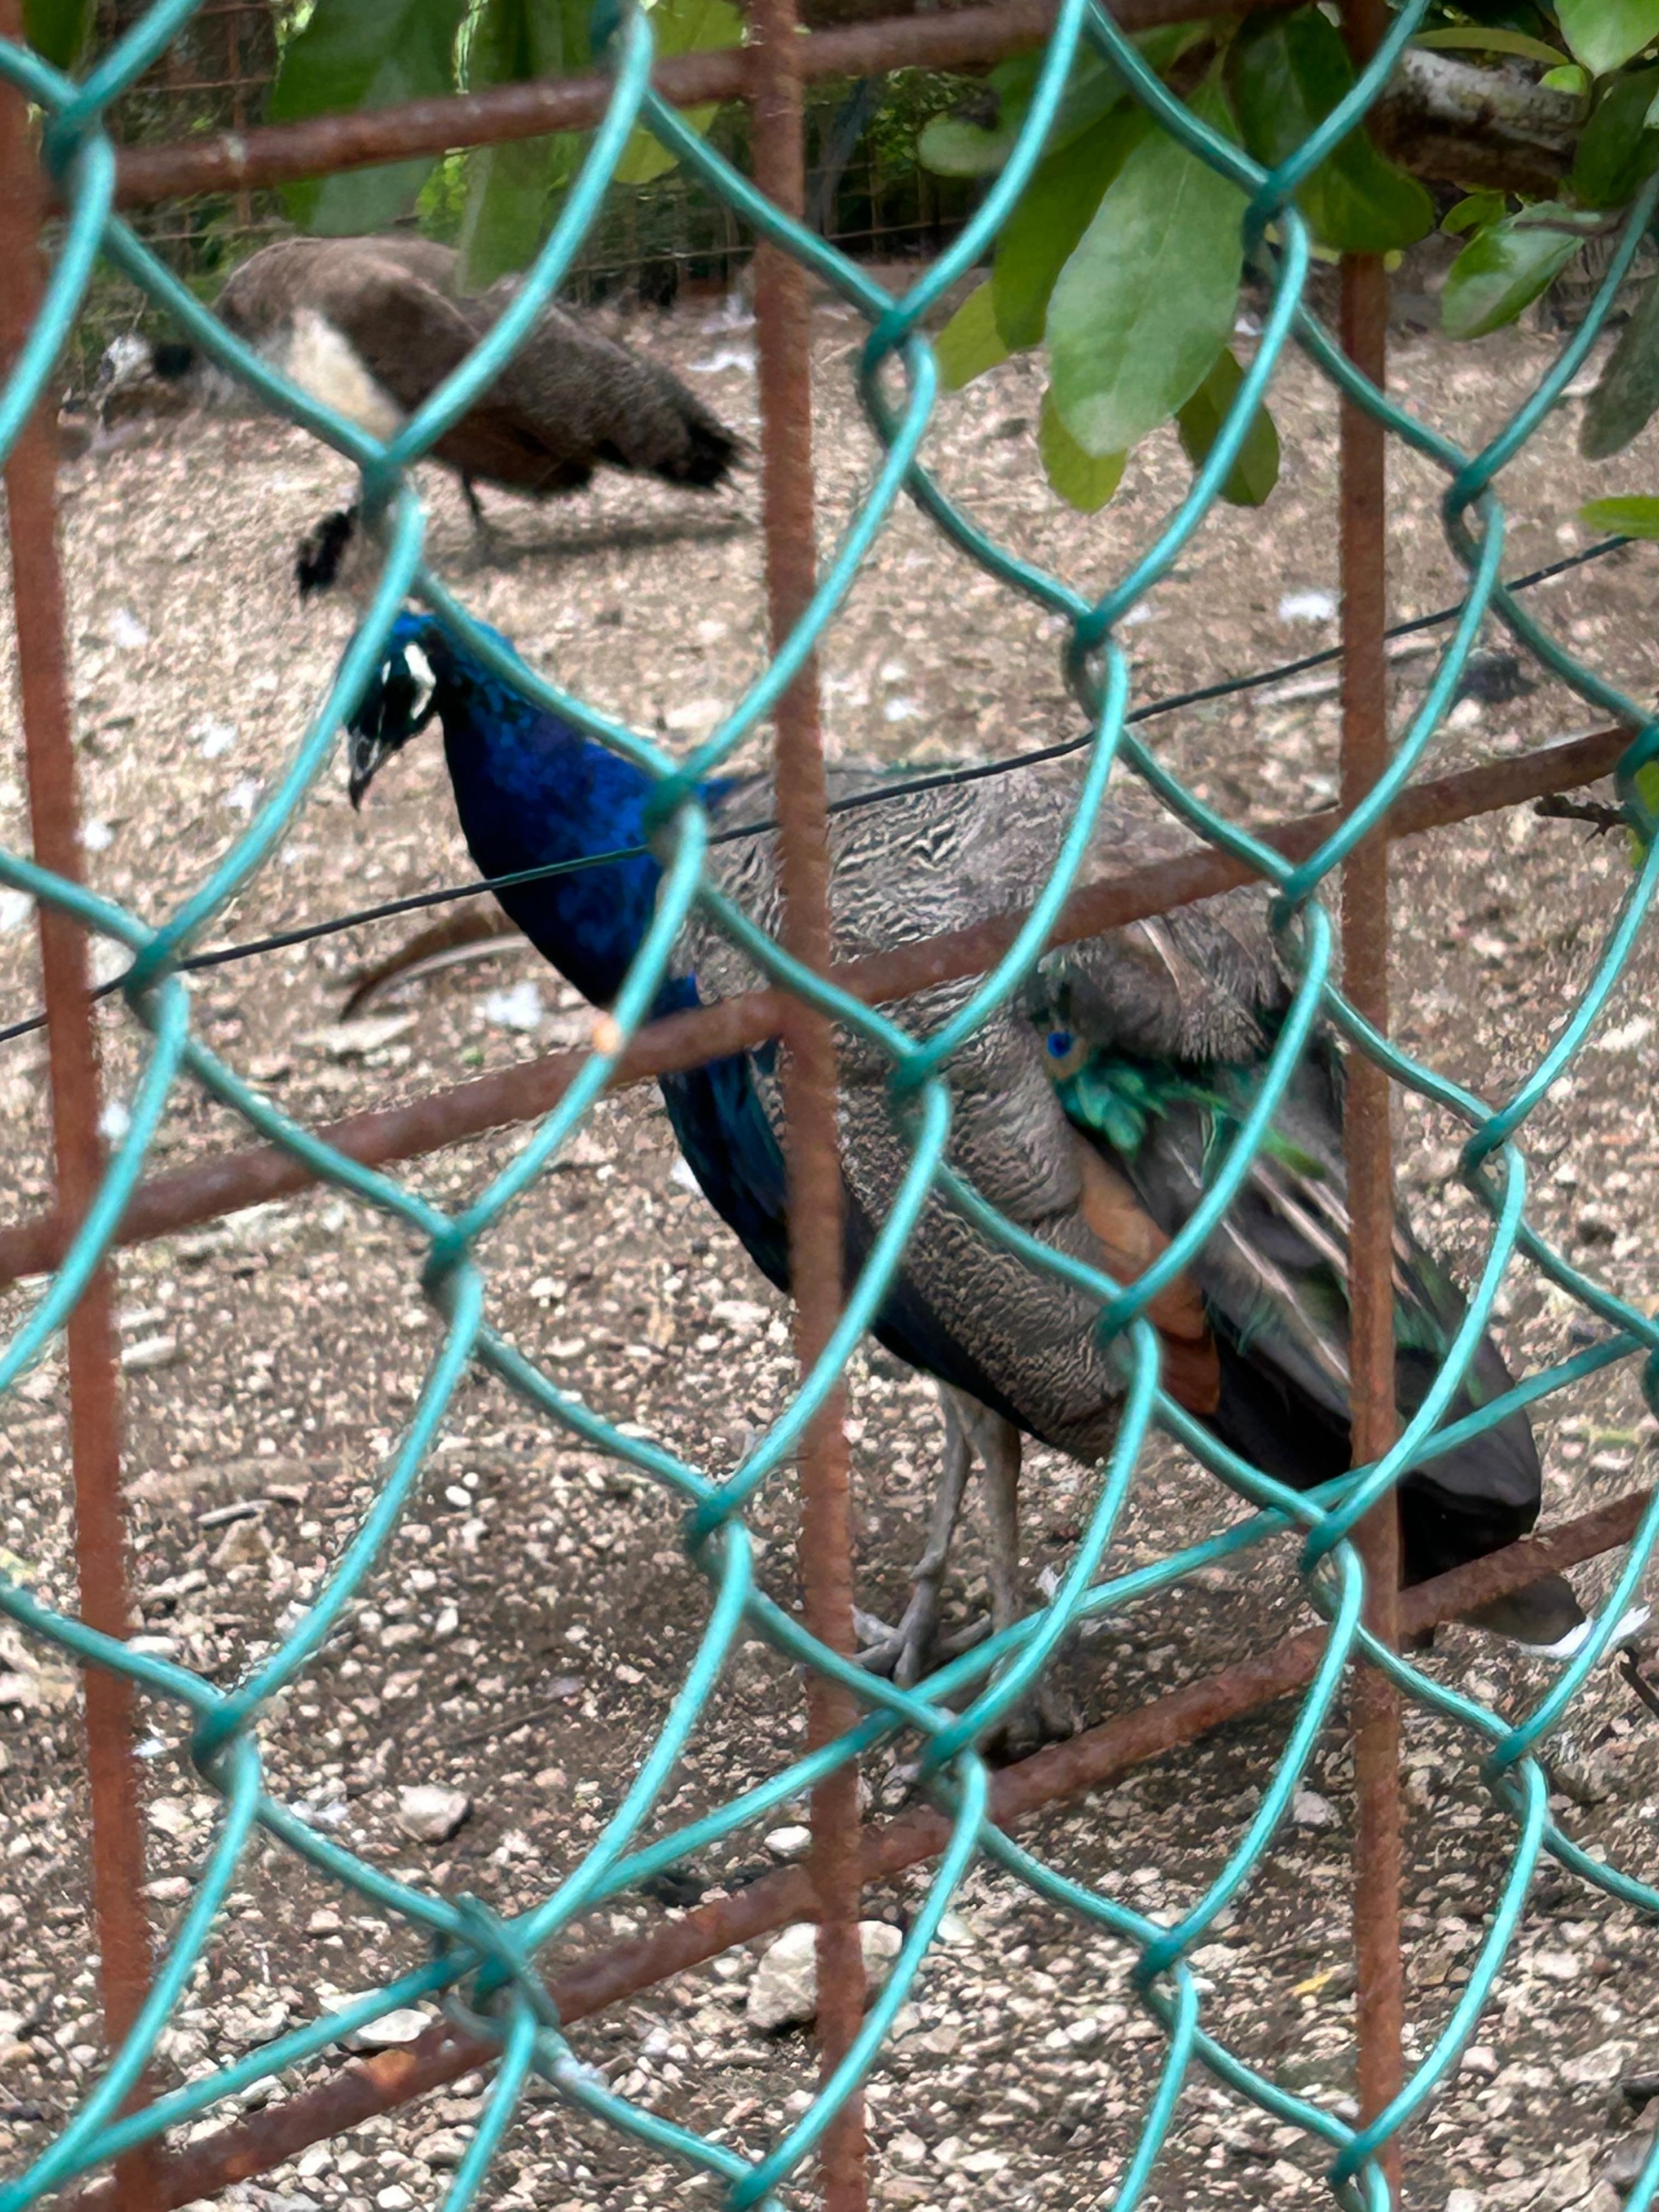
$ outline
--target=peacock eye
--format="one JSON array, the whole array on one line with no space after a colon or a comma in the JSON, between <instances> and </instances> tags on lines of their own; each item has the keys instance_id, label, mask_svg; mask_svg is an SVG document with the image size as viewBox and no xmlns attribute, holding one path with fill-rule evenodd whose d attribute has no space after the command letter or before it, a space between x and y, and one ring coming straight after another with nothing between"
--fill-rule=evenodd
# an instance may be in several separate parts
<instances>
[{"instance_id":1,"label":"peacock eye","mask_svg":"<svg viewBox=\"0 0 1659 2212\"><path fill-rule=\"evenodd\" d=\"M1054 1060L1065 1059L1073 1049L1074 1039L1071 1032L1062 1030L1049 1032L1047 1041L1047 1050Z\"/></svg>"}]
</instances>

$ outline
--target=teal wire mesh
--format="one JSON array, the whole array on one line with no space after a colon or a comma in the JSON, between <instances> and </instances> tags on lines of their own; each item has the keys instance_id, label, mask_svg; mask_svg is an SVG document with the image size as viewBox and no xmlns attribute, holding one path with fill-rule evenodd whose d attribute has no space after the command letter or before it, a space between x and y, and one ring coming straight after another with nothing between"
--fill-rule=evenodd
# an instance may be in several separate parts
<instances>
[{"instance_id":1,"label":"teal wire mesh","mask_svg":"<svg viewBox=\"0 0 1659 2212\"><path fill-rule=\"evenodd\" d=\"M1589 981L1526 1080L1492 1105L1371 1033L1331 981L1331 932L1322 899L1344 856L1385 813L1431 744L1483 621L1493 615L1582 696L1638 732L1618 787L1633 829L1652 828L1632 779L1659 752L1659 726L1571 653L1504 588L1498 480L1581 366L1658 205L1658 179L1632 209L1592 312L1518 413L1483 451L1468 454L1382 397L1342 356L1304 301L1310 253L1294 189L1377 98L1424 6L1399 10L1386 42L1320 130L1270 174L1194 117L1144 67L1094 0L1064 0L1025 125L1000 178L962 239L897 298L769 205L650 92L648 19L635 11L611 27L615 91L586 165L517 301L391 444L380 445L285 384L220 328L112 212L114 157L103 118L192 13L193 0L161 0L78 85L15 46L0 44L0 71L44 112L44 155L69 210L44 307L0 398L0 455L46 388L102 252L221 362L359 465L369 505L385 508L384 564L368 611L277 787L202 888L160 925L1 850L0 881L72 915L131 955L124 989L149 1041L129 1127L72 1249L0 1356L0 1397L14 1388L63 1326L109 1245L175 1085L190 1080L349 1195L412 1231L425 1249L424 1291L445 1338L368 1508L314 1600L269 1657L234 1689L109 1639L0 1578L0 1609L30 1636L183 1713L196 1770L222 1801L217 1832L131 2032L72 2118L0 2195L0 2212L21 2208L301 2064L386 2013L440 1996L501 2058L475 2131L443 2199L459 2212L485 2185L503 2136L533 2078L637 2143L703 2169L733 2208L775 2203L871 2068L923 1970L953 1892L981 1857L1137 1953L1136 1987L1164 2039L1163 2060L1115 2202L1129 2212L1152 2179L1183 2085L1196 2070L1304 2134L1328 2153L1337 2200L1381 2212L1389 2201L1379 2153L1436 2094L1497 1984L1544 1855L1619 1899L1659 1911L1659 1893L1575 1846L1550 1819L1540 1752L1605 1650L1659 1536L1659 1503L1649 1509L1571 1665L1522 1717L1502 1717L1374 1646L1363 1627L1353 1526L1410 1466L1615 1361L1637 1362L1650 1407L1659 1407L1659 1324L1574 1269L1529 1221L1519 1135L1587 1040L1629 959L1659 878L1659 844L1648 843ZM809 606L746 695L688 761L507 661L424 564L424 520L410 469L495 374L556 291L594 219L621 150L642 120L757 231L808 264L866 318L860 396L884 456ZM178 966L270 856L329 764L398 611L411 595L528 692L649 768L665 864L659 908L611 1023L552 1114L466 1210L447 1214L392 1176L356 1164L285 1116L194 1034ZM553 1431L574 1437L656 1480L686 1506L685 1542L709 1589L698 1651L632 1786L574 1871L538 1906L511 1919L368 1863L266 1789L260 1740L273 1700L305 1672L395 1536L459 1387L470 1372L496 1376ZM626 1042L647 1017L677 937L701 903L776 983L796 991L891 1057L894 1100L912 1148L902 1191L812 1373L733 1472L722 1476L623 1431L570 1396L489 1322L482 1244L590 1115ZM967 1004L937 1034L918 1038L801 969L720 894L698 782L767 716L834 617L901 492L1006 585L1065 618L1066 672L1094 726L1075 811L1060 855L1018 937ZM918 463L939 386L923 319L984 252L1030 176L1079 47L1091 43L1164 126L1241 191L1247 244L1273 228L1276 284L1255 357L1218 438L1155 543L1109 591L1090 601L987 537L945 496ZM775 1480L824 1401L901 1261L925 1196L937 1182L992 1237L1097 1297L1103 1328L1121 1341L1127 1395L1117 1441L1065 1579L1046 1607L906 1692L826 1651L757 1587L744 1507ZM1109 779L1139 775L1207 841L1246 858L1277 892L1276 916L1300 975L1273 1056L1203 1204L1158 1264L1127 1286L1061 1259L995 1214L946 1163L951 1058L1038 956L1085 854ZM1382 781L1298 867L1224 819L1174 779L1127 725L1125 619L1202 526L1291 339L1445 478L1446 541L1468 576L1462 614ZM1431 1391L1377 1464L1304 1497L1278 1485L1206 1437L1160 1389L1157 1338L1146 1313L1161 1285L1189 1260L1234 1196L1314 1025L1327 1018L1396 1080L1460 1118L1462 1177L1491 1225L1467 1322ZM538 1958L577 1916L763 1820L840 1765L908 1738L951 1832L892 1970L854 2045L764 2157L748 2158L617 2094L578 2060L538 1969ZM1277 2084L1206 2030L1200 1984L1187 1961L1271 1850L1334 1700L1362 1654L1385 1668L1409 1698L1469 1732L1508 1826L1509 1860L1469 1977L1429 2051L1387 2110L1363 2127ZM1203 1893L1172 1926L1058 1871L987 1823L988 1772L975 1747L1037 1676L1066 1632L1290 1528L1304 1532L1306 1589L1329 1623L1322 1657L1244 1833ZM428 1939L428 1963L124 2117L252 1846L261 1836ZM702 1819L651 1840L652 1814L733 1655L750 1638L852 1685L866 1716L848 1733ZM1452 1430L1438 1427L1516 1254L1607 1326L1592 1348L1526 1379ZM1162 1428L1257 1510L1228 1530L1133 1571L1113 1571L1113 1539L1155 1428ZM1658 2147L1627 2202L1644 2212L1659 2191Z\"/></svg>"}]
</instances>

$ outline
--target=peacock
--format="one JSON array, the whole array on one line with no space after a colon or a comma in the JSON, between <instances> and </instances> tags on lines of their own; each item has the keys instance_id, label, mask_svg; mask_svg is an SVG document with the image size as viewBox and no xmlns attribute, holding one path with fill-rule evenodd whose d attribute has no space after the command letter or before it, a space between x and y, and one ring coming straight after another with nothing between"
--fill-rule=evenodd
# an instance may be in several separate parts
<instances>
[{"instance_id":1,"label":"peacock","mask_svg":"<svg viewBox=\"0 0 1659 2212\"><path fill-rule=\"evenodd\" d=\"M1129 1280L1151 1265L1191 1214L1249 1101L1292 995L1261 892L1247 887L1047 954L1020 998L993 1017L952 1060L951 1166L1042 1244ZM1189 1268L1152 1302L1165 1391L1213 1437L1303 1490L1350 1466L1347 1261L1342 1061L1330 1035L1316 1031L1241 1193ZM873 1331L884 1347L944 1385L949 1449L929 1538L906 1617L874 1655L910 1677L925 1664L970 1448L986 1464L994 1626L1019 1614L1017 1485L1024 1436L1094 1462L1111 1447L1125 1389L1121 1364L1100 1336L1094 1300L993 1243L937 1191L927 1200ZM460 821L474 862L492 877L643 844L651 779L489 672L428 615L404 612L349 725L349 793L357 806L384 763L436 719ZM1053 862L1075 792L1070 777L1029 773L1018 808L981 781L953 782L833 814L835 953L846 960L976 922L1022 903ZM787 1205L778 1052L771 1046L661 1079L663 1100L682 1153L703 1191L773 1285L787 1289ZM1405 1583L1416 1583L1514 1541L1537 1519L1542 1474L1529 1423L1521 1410L1408 1474L1399 1490ZM610 1005L653 915L660 869L645 853L499 892L512 921L592 1003ZM886 1055L844 1034L841 1131L850 1278L895 1200L909 1155L891 1110ZM1398 1407L1403 1418L1419 1407L1466 1309L1455 1284L1401 1217L1394 1234ZM692 920L654 1007L659 1015L730 997L760 978L711 922ZM1553 1574L1468 1618L1496 1633L1564 1656L1583 1638L1584 1616L1565 1578ZM1113 790L1097 820L1090 869L1107 874L1186 848L1188 835L1137 794ZM712 862L721 887L769 929L781 912L770 834L717 843ZM768 779L723 775L701 792L717 829L770 817ZM1445 1418L1455 1422L1512 1387L1502 1353L1485 1338ZM972 988L956 982L891 1010L915 1034L932 1030ZM876 790L880 771L835 768L831 798Z\"/></svg>"},{"instance_id":2,"label":"peacock","mask_svg":"<svg viewBox=\"0 0 1659 2212\"><path fill-rule=\"evenodd\" d=\"M459 258L454 250L414 235L286 239L259 250L233 272L216 308L228 329L301 388L372 435L388 441L496 322L516 293L520 279L509 276L475 295L460 289ZM670 483L703 491L724 483L744 453L744 445L669 371L549 305L499 376L433 447L431 457L457 471L476 526L485 528L476 487L482 483L542 499L582 489L599 465L653 474ZM302 597L333 584L360 523L356 505L325 516L301 543L295 574ZM211 403L235 404L241 388L180 342L150 348L149 371L167 382L188 382Z\"/></svg>"}]
</instances>

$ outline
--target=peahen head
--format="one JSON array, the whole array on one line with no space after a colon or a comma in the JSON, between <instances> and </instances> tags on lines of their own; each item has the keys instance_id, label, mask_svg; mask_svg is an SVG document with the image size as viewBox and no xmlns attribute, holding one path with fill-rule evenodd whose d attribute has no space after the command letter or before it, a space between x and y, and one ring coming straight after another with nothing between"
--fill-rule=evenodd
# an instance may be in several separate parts
<instances>
[{"instance_id":1,"label":"peahen head","mask_svg":"<svg viewBox=\"0 0 1659 2212\"><path fill-rule=\"evenodd\" d=\"M381 766L467 692L482 691L500 695L492 702L500 713L510 701L522 712L529 705L452 641L436 617L406 609L394 620L380 665L369 679L348 723L349 792L354 809L358 807ZM509 652L508 641L491 629L487 633Z\"/></svg>"}]
</instances>

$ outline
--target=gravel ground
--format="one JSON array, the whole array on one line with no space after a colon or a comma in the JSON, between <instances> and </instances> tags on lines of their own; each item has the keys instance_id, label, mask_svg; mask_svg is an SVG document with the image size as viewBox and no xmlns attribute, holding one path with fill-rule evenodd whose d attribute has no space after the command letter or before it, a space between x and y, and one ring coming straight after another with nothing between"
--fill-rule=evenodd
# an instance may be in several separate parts
<instances>
[{"instance_id":1,"label":"gravel ground","mask_svg":"<svg viewBox=\"0 0 1659 2212\"><path fill-rule=\"evenodd\" d=\"M617 1799L683 1675L706 1611L671 1502L644 1481L558 1439L485 1380L460 1391L425 1488L352 1618L264 1729L270 1786L373 1862L509 1911L544 1895ZM436 1340L410 1239L353 1204L319 1194L124 1254L118 1263L132 1522L144 1634L216 1681L231 1681L293 1619L360 1518ZM192 419L147 424L64 468L64 531L89 875L99 888L157 917L202 879L288 757L349 626L343 606L301 611L289 584L293 542L346 488L345 471L297 431ZM983 1869L972 1873L868 2095L878 2200L914 2209L1105 2204L1134 2141L1163 2045L1133 1998L1127 1954ZM793 1367L782 1312L699 1196L684 1188L661 1115L641 1091L603 1104L571 1154L487 1244L492 1319L591 1404L719 1468L785 1400ZM604 708L690 742L762 665L763 601L755 483L705 501L614 479L558 509L492 501L499 544L481 567L458 494L434 483L434 543L484 617ZM1659 1945L1638 1915L1547 1871L1476 2044L1412 2136L1406 2199L1413 2207L1613 2209L1658 2057ZM1628 873L1616 843L1520 813L1422 837L1399 852L1395 1027L1412 1051L1494 1098L1534 1062L1590 969ZM307 1121L398 1100L584 1036L580 1007L522 947L412 983L350 1035L334 1026L350 978L409 932L389 923L201 978L196 1019L211 1044ZM1000 592L905 507L893 517L822 655L829 738L836 753L928 763L1006 754L1073 732L1051 621ZM0 1632L0 2153L15 2167L70 2112L99 2066L78 1711L71 1677ZM1207 2024L1273 2076L1339 2107L1352 2091L1352 1765L1340 1721L1320 1744L1293 1821L1198 1958ZM1296 361L1278 387L1285 482L1262 514L1219 510L1130 631L1139 701L1329 643L1336 566L1334 402ZM1640 951L1595 1043L1532 1124L1534 1217L1579 1263L1638 1301L1659 1295L1652 946ZM410 1937L274 1850L257 1848L161 2052L165 2080L197 2075L417 1960ZM575 2046L630 2097L751 2152L803 2106L815 2059L801 2028L760 2033L744 2012L755 1960L742 1951L576 2028ZM1285 1705L1029 1825L1021 1838L1069 1874L1168 1916L1195 1897L1256 1803L1290 1720ZM1082 582L1120 574L1186 482L1175 442L1153 441L1106 514L1084 521L1053 501L1035 464L1037 377L1016 362L942 405L929 453L945 483L1003 542ZM415 748L356 817L333 771L223 929L241 939L469 874L435 744ZM1512 1843L1464 1736L1415 1714L1407 1721L1409 2051L1425 2052L1463 1983ZM1091 1723L1243 1655L1306 1615L1286 1551L1133 1610L1064 1656L1065 1689ZM1334 696L1306 681L1155 724L1159 756L1216 805L1258 820L1317 806L1335 792ZM851 1370L860 1601L890 1610L920 1545L940 1436L932 1389L874 1351ZM245 2203L393 2211L434 2200L480 2103L476 2077L242 2189ZM1606 1669L1575 1709L1553 1772L1561 1819L1593 1850L1651 1872L1656 1725ZM1328 2203L1309 2141L1194 2075L1149 2204ZM57 1360L29 1376L0 1415L0 1563L71 1604L64 1376ZM494 2202L547 2209L659 2205L677 2173L533 2091L497 2165ZM801 1747L799 1680L757 1647L736 1659L664 1808L680 1821L769 1774ZM1540 1423L1552 1518L1629 1488L1655 1428L1624 1369L1551 1401ZM1403 336L1395 362L1401 394L1470 444L1505 419L1549 357L1542 338L1517 333L1470 350ZM1540 594L1559 631L1641 697L1656 691L1650 552L1632 551ZM146 1709L144 1752L156 1936L170 1929L211 1833L172 1711ZM872 454L850 392L860 325L827 303L817 311L817 453L826 546L868 478ZM1508 473L1510 573L1584 543L1571 403ZM1468 1272L1481 1248L1443 1115L1400 1102L1401 1171L1421 1225ZM1233 1508L1173 1449L1159 1449L1137 1482L1115 1558L1139 1563L1232 1517ZM756 427L751 331L702 307L639 330L741 428ZM44 1048L31 1036L0 1047L5 1214L33 1212L50 1191ZM1455 595L1426 470L1394 455L1393 605L1414 614ZM1437 764L1523 748L1589 725L1583 707L1547 684L1508 705L1456 709ZM1092 1488L1085 1471L1037 1451L1026 1484L1028 1567L1064 1566ZM1569 1304L1519 1267L1498 1309L1510 1354L1531 1369L1582 1341ZM1475 1696L1516 1711L1542 1686L1539 1671L1455 1630L1427 1663ZM416 1163L410 1179L438 1203L462 1205L513 1152L504 1135ZM155 1149L169 1170L238 1140L228 1115L180 1089ZM766 1586L793 1600L794 1501L781 1480L754 1510ZM39 988L28 915L0 897L0 1006L27 1012ZM695 1869L706 1883L734 1882L793 1848L750 1832ZM461 1792L468 1817L442 1841L410 1833L410 1788ZM654 1925L662 1908L635 1902L583 1923L573 1950ZM983 1557L969 1528L948 1588L952 1619L983 1600ZM134 1079L135 1041L116 1012L100 1017L113 1097ZM870 1893L871 1917L901 1923L925 1893L921 1873ZM19 781L0 773L0 837L26 842ZM1595 488L1649 489L1651 438ZM1397 662L1396 723L1430 664ZM879 1760L866 1778L878 1804L902 1785Z\"/></svg>"}]
</instances>

